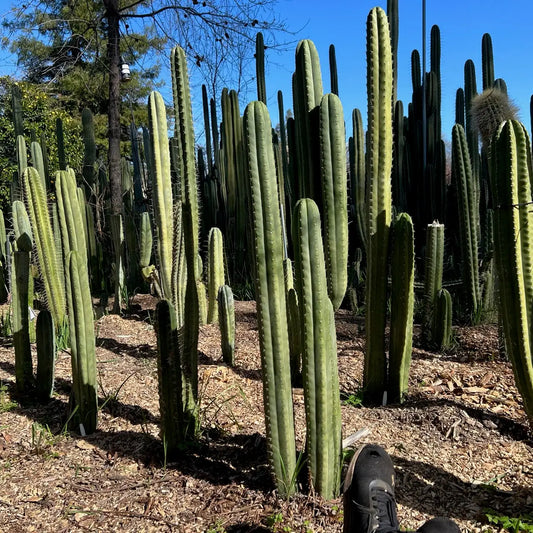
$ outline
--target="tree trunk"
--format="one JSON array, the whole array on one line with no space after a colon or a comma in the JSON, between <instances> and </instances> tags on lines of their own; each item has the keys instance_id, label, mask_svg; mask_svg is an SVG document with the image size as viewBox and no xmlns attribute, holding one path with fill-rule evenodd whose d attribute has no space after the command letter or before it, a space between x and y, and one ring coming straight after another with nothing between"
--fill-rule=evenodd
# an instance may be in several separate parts
<instances>
[{"instance_id":1,"label":"tree trunk","mask_svg":"<svg viewBox=\"0 0 533 533\"><path fill-rule=\"evenodd\" d=\"M104 0L108 25L108 44L109 92L108 123L108 156L109 178L111 193L111 214L121 214L122 207L121 172L120 149L120 75L119 24L120 16L118 8L118 0Z\"/></svg>"}]
</instances>

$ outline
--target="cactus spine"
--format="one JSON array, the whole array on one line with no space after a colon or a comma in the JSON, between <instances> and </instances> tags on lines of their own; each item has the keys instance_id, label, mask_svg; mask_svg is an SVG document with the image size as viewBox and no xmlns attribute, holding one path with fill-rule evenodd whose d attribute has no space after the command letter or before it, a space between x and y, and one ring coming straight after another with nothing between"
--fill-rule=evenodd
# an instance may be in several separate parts
<instances>
[{"instance_id":1,"label":"cactus spine","mask_svg":"<svg viewBox=\"0 0 533 533\"><path fill-rule=\"evenodd\" d=\"M302 356L304 395L306 410L307 444L308 463L313 487L323 497L327 499L334 498L338 493L340 482L341 450L341 424L335 327L333 307L328 297L325 264L322 243L320 216L316 203L310 199L302 199L296 205L293 224L295 253L296 283L301 310Z\"/></svg>"},{"instance_id":2,"label":"cactus spine","mask_svg":"<svg viewBox=\"0 0 533 533\"><path fill-rule=\"evenodd\" d=\"M393 144L392 133L392 99L393 79L391 45L388 22L385 12L380 8L373 8L367 18L367 82L368 104L368 146L367 150L368 204L367 294L366 299L367 306L366 327L367 343L365 357L363 386L366 400L377 404L382 401L383 387L386 381L385 329L387 305L387 271L390 227L391 221L391 177Z\"/></svg>"},{"instance_id":3,"label":"cactus spine","mask_svg":"<svg viewBox=\"0 0 533 533\"><path fill-rule=\"evenodd\" d=\"M256 273L255 279L263 379L263 388L268 449L277 489L281 494L288 495L294 491L293 477L296 466L296 452L290 374L290 360L283 266L283 244L278 192L272 143L270 118L266 106L260 102L251 102L244 112L244 138L247 156L249 187L252 210L252 220Z\"/></svg>"}]
</instances>

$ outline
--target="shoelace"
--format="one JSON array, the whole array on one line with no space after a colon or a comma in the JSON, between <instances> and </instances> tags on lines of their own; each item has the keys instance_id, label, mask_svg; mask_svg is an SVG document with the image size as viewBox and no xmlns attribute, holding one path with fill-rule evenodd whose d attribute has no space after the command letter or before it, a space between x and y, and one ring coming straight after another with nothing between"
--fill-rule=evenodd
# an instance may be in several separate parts
<instances>
[{"instance_id":1,"label":"shoelace","mask_svg":"<svg viewBox=\"0 0 533 533\"><path fill-rule=\"evenodd\" d=\"M394 498L391 493L380 487L374 487L371 493L371 499L377 512L377 529L374 529L375 533L398 533L399 529L396 511L396 504Z\"/></svg>"}]
</instances>

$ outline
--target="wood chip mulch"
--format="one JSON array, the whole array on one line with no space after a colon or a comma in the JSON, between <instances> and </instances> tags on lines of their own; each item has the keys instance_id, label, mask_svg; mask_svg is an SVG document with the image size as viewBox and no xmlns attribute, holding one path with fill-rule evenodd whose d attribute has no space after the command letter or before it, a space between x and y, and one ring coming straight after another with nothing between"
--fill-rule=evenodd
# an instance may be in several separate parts
<instances>
[{"instance_id":1,"label":"wood chip mulch","mask_svg":"<svg viewBox=\"0 0 533 533\"><path fill-rule=\"evenodd\" d=\"M199 346L199 366L202 433L198 442L174 462L166 462L159 437L156 347L153 325L155 299L137 294L127 315L103 315L96 323L100 408L98 432L84 438L67 428L70 382L70 353L59 352L56 370L56 393L46 406L14 394L14 356L11 338L0 338L0 531L8 533L101 531L112 532L342 532L342 498L327 502L307 491L286 501L276 496L267 466L258 334L254 302L237 302L236 367L230 368L222 363L218 328L214 325L202 325ZM337 313L338 355L344 437L366 427L371 432L361 441L381 444L390 454L396 467L398 513L403 529L415 529L432 516L447 516L455 520L463 531L501 531L488 523L486 513L512 517L533 514L533 442L530 427L514 384L511 366L499 356L497 327L489 326L457 329L455 347L444 355L425 350L415 342L410 379L410 394L404 404L372 408L357 405L357 394L361 386L364 344L363 323L344 310ZM304 447L305 427L302 389L293 390L298 448Z\"/></svg>"}]
</instances>

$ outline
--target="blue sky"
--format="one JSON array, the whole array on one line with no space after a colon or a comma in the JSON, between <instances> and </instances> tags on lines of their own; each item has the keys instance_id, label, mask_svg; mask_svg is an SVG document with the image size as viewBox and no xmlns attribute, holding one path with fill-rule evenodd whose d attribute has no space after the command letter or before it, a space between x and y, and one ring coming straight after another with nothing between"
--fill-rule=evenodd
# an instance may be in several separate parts
<instances>
[{"instance_id":1,"label":"blue sky","mask_svg":"<svg viewBox=\"0 0 533 533\"><path fill-rule=\"evenodd\" d=\"M442 105L443 138L450 139L454 116L455 94L458 87L463 85L463 72L465 60L471 59L475 62L479 90L481 87L481 36L487 32L491 34L494 50L495 76L505 79L511 97L520 110L520 118L530 130L529 103L533 88L533 4L525 0L483 0L451 0L445 1L427 0L427 39L429 63L429 35L432 24L438 24L441 31ZM328 49L331 43L336 47L340 97L344 107L348 134L351 129L351 110L358 106L366 120L366 62L365 58L366 18L371 8L378 5L386 9L386 1L366 0L278 0L277 11L290 29L296 31L293 44L283 52L267 51L267 93L273 124L277 123L277 90L283 90L285 109L292 108L291 78L294 67L294 53L298 39L309 38L315 43L320 56L325 92L329 91ZM399 0L400 25L398 59L398 98L403 100L405 108L411 97L410 57L413 49L422 47L422 0ZM13 58L0 51L0 74L17 73ZM161 92L170 95L170 82ZM193 101L201 102L200 94L193 94ZM7 6L2 4L1 15L7 10ZM168 73L162 77L168 80Z\"/></svg>"},{"instance_id":2,"label":"blue sky","mask_svg":"<svg viewBox=\"0 0 533 533\"><path fill-rule=\"evenodd\" d=\"M442 106L443 137L449 140L454 118L455 94L458 87L463 86L464 64L467 59L472 59L476 66L478 90L481 90L481 40L484 33L491 33L494 52L495 76L503 78L507 83L509 94L520 110L520 118L530 130L529 102L533 89L533 4L525 0L503 2L499 0L451 0L445 1L427 0L427 21L428 71L429 67L429 36L431 25L438 24L441 32ZM330 44L335 44L339 82L339 93L347 119L347 131L351 130L350 118L353 107L359 107L366 118L366 62L365 58L366 18L371 8L378 5L386 9L386 1L338 0L327 2L315 0L278 0L279 14L291 29L301 29L296 38L310 38L316 45L320 58L325 92L329 90L328 48ZM422 50L422 0L399 0L398 98L407 105L411 98L410 58L413 49ZM276 94L278 89L283 90L285 107L292 107L291 76L294 69L294 47L292 51L268 55L267 76L267 94L273 123L277 122Z\"/></svg>"}]
</instances>

